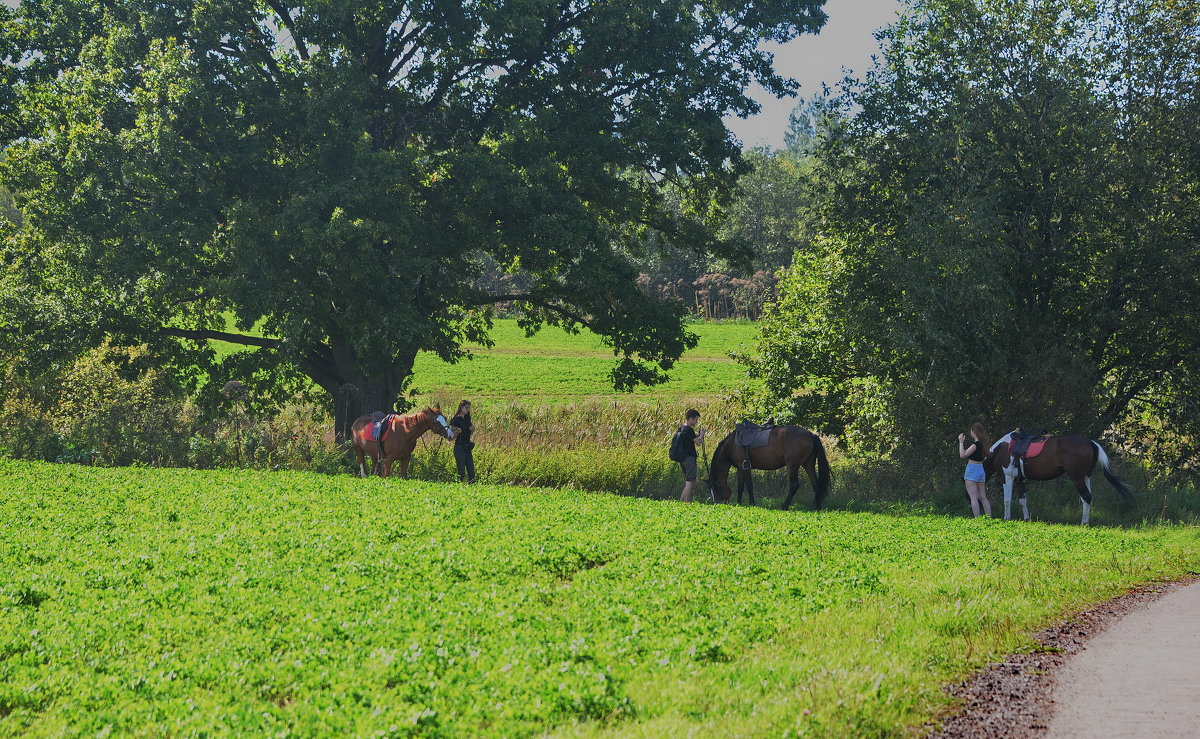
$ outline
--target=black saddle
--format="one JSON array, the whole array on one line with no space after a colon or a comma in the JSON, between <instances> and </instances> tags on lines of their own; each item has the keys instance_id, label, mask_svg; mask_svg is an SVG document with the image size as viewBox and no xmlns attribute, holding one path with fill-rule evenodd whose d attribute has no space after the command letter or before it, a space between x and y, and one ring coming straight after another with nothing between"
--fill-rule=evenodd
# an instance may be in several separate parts
<instances>
[{"instance_id":1,"label":"black saddle","mask_svg":"<svg viewBox=\"0 0 1200 739\"><path fill-rule=\"evenodd\" d=\"M769 420L767 424L759 425L742 419L735 427L735 443L746 449L762 447L769 443L771 431L776 427L774 422Z\"/></svg>"},{"instance_id":2,"label":"black saddle","mask_svg":"<svg viewBox=\"0 0 1200 739\"><path fill-rule=\"evenodd\" d=\"M1027 431L1023 428L1019 428L1011 437L1009 453L1014 458L1020 458L1024 456L1033 442L1038 441L1045 441L1047 432L1045 428L1035 433Z\"/></svg>"}]
</instances>

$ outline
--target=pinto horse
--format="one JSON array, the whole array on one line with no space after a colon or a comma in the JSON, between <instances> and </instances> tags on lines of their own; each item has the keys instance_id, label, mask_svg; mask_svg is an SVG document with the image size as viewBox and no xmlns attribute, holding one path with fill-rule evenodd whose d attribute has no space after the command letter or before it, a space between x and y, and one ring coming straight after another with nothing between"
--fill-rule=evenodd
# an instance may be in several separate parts
<instances>
[{"instance_id":1,"label":"pinto horse","mask_svg":"<svg viewBox=\"0 0 1200 739\"><path fill-rule=\"evenodd\" d=\"M1004 520L1009 520L1013 487L1016 482L1025 522L1030 520L1024 480L1047 481L1066 474L1074 485L1082 501L1082 525L1088 525L1092 500L1091 477L1099 460L1105 477L1128 504L1134 501L1133 490L1127 482L1113 473L1108 456L1098 443L1078 434L1047 437L1042 451L1034 457L1022 460L1014 460L1009 452L1013 434L1009 432L991 446L993 464L988 466L987 475L995 468L1004 473Z\"/></svg>"},{"instance_id":2,"label":"pinto horse","mask_svg":"<svg viewBox=\"0 0 1200 739\"><path fill-rule=\"evenodd\" d=\"M380 431L380 441L369 438L376 417L367 414L355 420L351 427L352 438L361 477L365 477L364 456L370 456L373 463L373 473L377 471L385 478L389 477L393 463L399 458L402 478L407 479L410 459L419 437L431 430L449 440L453 440L454 432L437 406L401 416L393 415L386 416Z\"/></svg>"},{"instance_id":3,"label":"pinto horse","mask_svg":"<svg viewBox=\"0 0 1200 739\"><path fill-rule=\"evenodd\" d=\"M816 434L798 426L777 426L772 429L767 446L749 448L749 460L753 469L774 470L787 467L789 490L781 509L786 511L799 487L798 469L803 465L808 475L814 491L814 509L820 509L830 489L830 469L822 441ZM743 489L748 490L750 506L755 504L750 470L742 469L747 450L735 441L735 432L731 432L715 448L711 462L709 484L714 503L726 503L732 494L728 479L730 466L738 466L738 502L740 505Z\"/></svg>"}]
</instances>

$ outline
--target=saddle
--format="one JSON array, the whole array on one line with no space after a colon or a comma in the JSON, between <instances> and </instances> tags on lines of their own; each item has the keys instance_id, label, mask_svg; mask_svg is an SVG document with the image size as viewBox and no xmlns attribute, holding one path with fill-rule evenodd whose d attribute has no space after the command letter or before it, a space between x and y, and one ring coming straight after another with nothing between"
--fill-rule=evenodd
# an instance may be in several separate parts
<instances>
[{"instance_id":1,"label":"saddle","mask_svg":"<svg viewBox=\"0 0 1200 739\"><path fill-rule=\"evenodd\" d=\"M756 424L743 419L735 425L735 443L744 449L744 458L742 464L742 469L747 470L751 469L749 454L750 449L769 445L771 431L777 427L773 419L762 425Z\"/></svg>"},{"instance_id":2,"label":"saddle","mask_svg":"<svg viewBox=\"0 0 1200 739\"><path fill-rule=\"evenodd\" d=\"M776 427L774 422L770 420L767 424L759 425L742 419L735 427L735 442L746 449L766 446L769 442L771 431Z\"/></svg>"},{"instance_id":3,"label":"saddle","mask_svg":"<svg viewBox=\"0 0 1200 739\"><path fill-rule=\"evenodd\" d=\"M1036 457L1040 454L1046 442L1050 438L1044 429L1036 433L1028 432L1022 428L1012 435L1009 453L1013 459L1028 459Z\"/></svg>"},{"instance_id":4,"label":"saddle","mask_svg":"<svg viewBox=\"0 0 1200 739\"><path fill-rule=\"evenodd\" d=\"M374 441L381 442L383 437L390 425L390 420L397 414L387 414L376 420L369 425L369 429L367 439Z\"/></svg>"}]
</instances>

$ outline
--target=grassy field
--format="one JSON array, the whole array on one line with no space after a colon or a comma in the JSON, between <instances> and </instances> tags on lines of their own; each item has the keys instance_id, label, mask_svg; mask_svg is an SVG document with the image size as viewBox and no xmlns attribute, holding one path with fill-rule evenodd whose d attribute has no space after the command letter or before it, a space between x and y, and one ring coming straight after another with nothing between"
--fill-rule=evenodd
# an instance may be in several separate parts
<instances>
[{"instance_id":1,"label":"grassy field","mask_svg":"<svg viewBox=\"0 0 1200 739\"><path fill-rule=\"evenodd\" d=\"M497 319L492 334L494 347L469 346L474 356L457 364L447 364L431 353L421 353L415 363L412 387L420 400L434 400L445 404L466 398L538 403L560 403L599 398L644 400L713 397L732 393L740 388L746 371L729 357L729 353L753 342L755 327L752 323L694 323L688 329L699 337L699 345L687 353L670 373L669 383L624 394L614 391L608 376L615 362L613 352L593 333L570 334L556 327L548 327L528 338L514 319ZM222 356L244 348L215 340L211 343Z\"/></svg>"},{"instance_id":2,"label":"grassy field","mask_svg":"<svg viewBox=\"0 0 1200 739\"><path fill-rule=\"evenodd\" d=\"M421 354L414 368L413 387L421 398L446 399L456 403L462 397L533 403L558 403L607 398L638 400L666 398L683 399L728 395L741 388L746 371L729 357L729 353L753 342L755 326L749 323L695 323L688 328L700 338L698 346L684 355L671 372L668 384L618 394L613 390L608 376L614 364L613 352L595 335L588 332L573 335L551 326L528 338L512 319L497 320L493 334L494 348L475 347L473 359L450 366L431 354Z\"/></svg>"},{"instance_id":3,"label":"grassy field","mask_svg":"<svg viewBox=\"0 0 1200 739\"><path fill-rule=\"evenodd\" d=\"M0 650L0 734L472 736L476 735L803 736L887 736L924 724L948 707L941 685L1026 642L1031 628L1139 582L1200 569L1200 533L1183 527L1126 530L1014 524L946 517L790 512L692 505L572 491L334 478L309 473L85 468L0 460Z\"/></svg>"},{"instance_id":4,"label":"grassy field","mask_svg":"<svg viewBox=\"0 0 1200 739\"><path fill-rule=\"evenodd\" d=\"M731 393L743 384L743 369L729 359L729 352L754 344L755 325L747 323L698 323L689 325L701 342L681 359L667 385L626 394L614 394L607 378L613 357L597 336L586 333L572 335L553 327L527 338L514 320L497 320L492 349L476 348L475 359L451 366L426 353L418 359L414 380L417 403L440 403L449 410L463 397L473 399L477 447L475 454L480 479L490 483L561 486L647 497L677 497L683 480L677 465L666 460L666 446L686 407L696 407L702 412L702 423L713 432L707 451L748 412ZM963 515L969 511L961 484L961 464L949 447L944 459L933 461L919 488L897 470L847 461L830 438L828 446L834 468L834 485L829 502L832 507L856 511L922 511ZM1131 526L1163 521L1200 522L1200 502L1195 489L1151 484L1146 471L1127 463L1118 463L1121 474L1130 478L1138 492L1137 505L1124 509L1104 481L1097 476L1093 524ZM1028 486L1034 518L1054 522L1078 522L1080 513L1078 498L1066 479ZM430 437L423 440L414 457L414 476L425 480L452 481L455 476L450 446ZM757 498L761 505L778 506L786 493L786 480L783 472L755 472ZM811 503L811 491L805 478L797 501L804 506ZM994 479L989 494L1000 516L1000 487ZM297 432L298 443L308 437Z\"/></svg>"}]
</instances>

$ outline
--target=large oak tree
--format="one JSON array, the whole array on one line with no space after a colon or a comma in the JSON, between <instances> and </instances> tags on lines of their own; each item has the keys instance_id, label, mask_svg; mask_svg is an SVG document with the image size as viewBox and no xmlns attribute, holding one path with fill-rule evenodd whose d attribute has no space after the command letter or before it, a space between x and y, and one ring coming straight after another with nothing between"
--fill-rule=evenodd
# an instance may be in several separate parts
<instances>
[{"instance_id":1,"label":"large oak tree","mask_svg":"<svg viewBox=\"0 0 1200 739\"><path fill-rule=\"evenodd\" d=\"M220 339L259 348L236 362L260 379L298 370L333 396L339 433L358 411L391 407L405 387L418 351L458 360L466 342L486 342L491 307L504 302L520 312L530 330L546 323L589 328L606 338L618 359L612 377L617 388L656 382L694 339L683 328L681 307L642 297L630 259L652 234L703 252L736 258L737 248L713 238L704 220L726 200L743 165L722 117L756 110L744 90L754 81L781 95L795 85L777 74L759 42L788 39L821 27L823 0L628 0L382 0L367 3L319 2L32 0L3 12L0 137L7 148L0 175L22 212L21 224L5 226L0 301L6 351L31 365L56 361L108 337L150 344L158 354L204 364L206 339ZM497 264L512 273L519 290L501 294L479 288L481 271ZM682 210L663 197L666 188L685 194Z\"/></svg>"}]
</instances>

